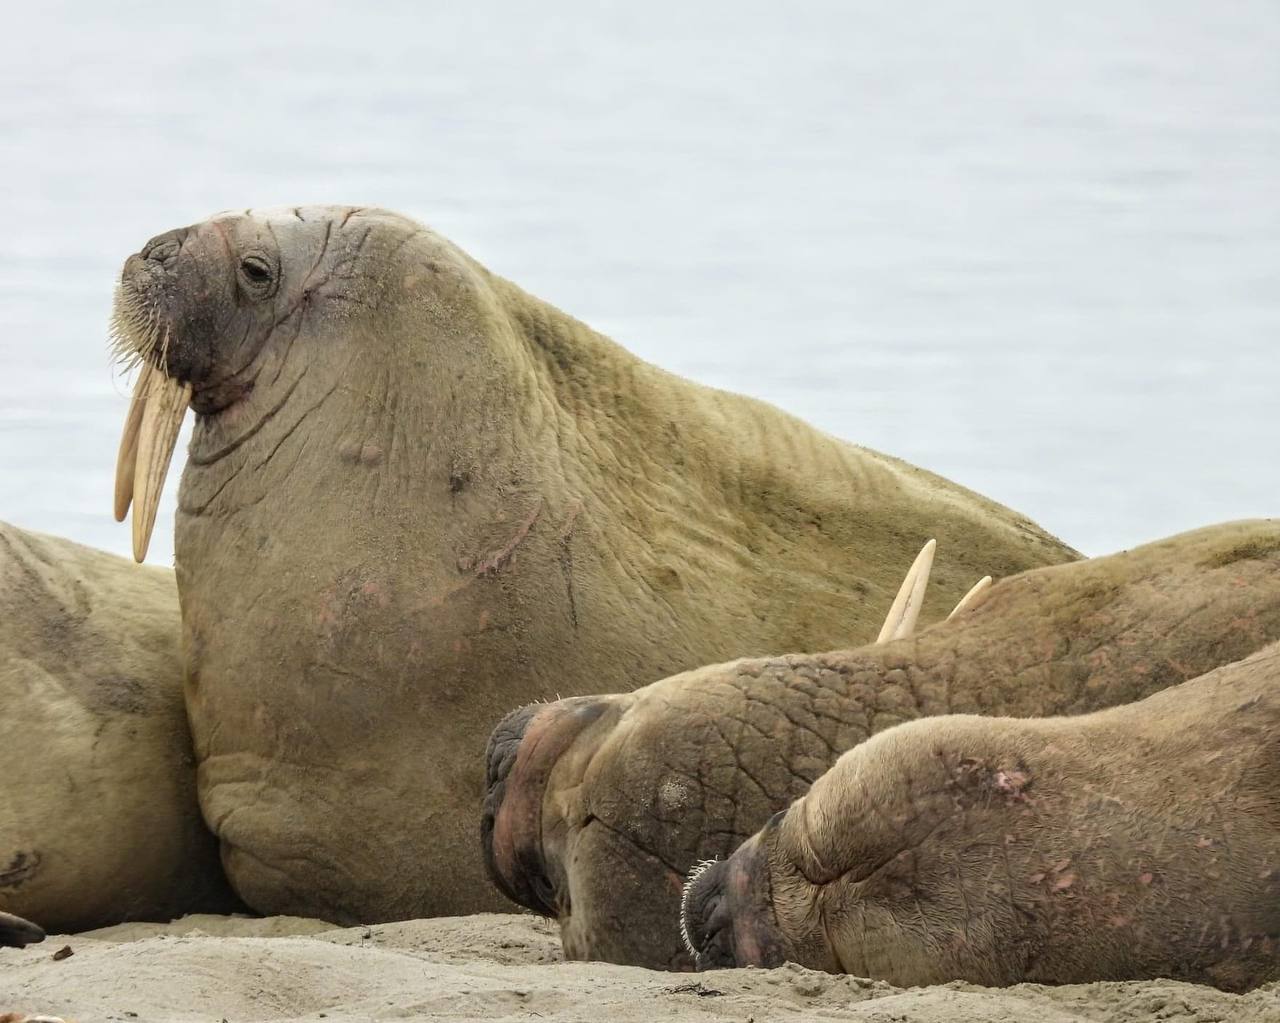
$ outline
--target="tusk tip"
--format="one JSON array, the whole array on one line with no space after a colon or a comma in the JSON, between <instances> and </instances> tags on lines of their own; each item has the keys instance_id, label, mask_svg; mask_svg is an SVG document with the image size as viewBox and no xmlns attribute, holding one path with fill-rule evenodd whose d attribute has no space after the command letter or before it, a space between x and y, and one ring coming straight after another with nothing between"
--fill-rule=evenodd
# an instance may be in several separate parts
<instances>
[{"instance_id":1,"label":"tusk tip","mask_svg":"<svg viewBox=\"0 0 1280 1023\"><path fill-rule=\"evenodd\" d=\"M988 575L978 581L961 599L945 620L950 621L971 608L992 584L993 580L992 576Z\"/></svg>"}]
</instances>

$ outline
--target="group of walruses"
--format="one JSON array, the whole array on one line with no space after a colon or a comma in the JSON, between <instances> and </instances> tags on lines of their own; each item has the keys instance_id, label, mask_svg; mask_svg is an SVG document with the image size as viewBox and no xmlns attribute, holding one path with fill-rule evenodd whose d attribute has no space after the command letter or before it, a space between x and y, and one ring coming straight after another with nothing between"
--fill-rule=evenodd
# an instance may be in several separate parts
<instances>
[{"instance_id":1,"label":"group of walruses","mask_svg":"<svg viewBox=\"0 0 1280 1023\"><path fill-rule=\"evenodd\" d=\"M674 378L502 279L417 222L378 208L304 207L228 214L156 237L124 264L111 328L119 355L140 368L120 447L114 512L131 516L135 559L143 560L178 432L188 407L197 413L178 498L174 572L140 566L63 541L0 525L0 945L131 919L164 919L194 910L309 915L345 924L502 909L506 897L560 922L566 956L668 968L797 963L916 985L957 979L992 984L1176 977L1241 990L1280 975L1280 520L1218 526L1089 561L1014 512L923 470L829 437L768 405Z\"/></svg>"}]
</instances>

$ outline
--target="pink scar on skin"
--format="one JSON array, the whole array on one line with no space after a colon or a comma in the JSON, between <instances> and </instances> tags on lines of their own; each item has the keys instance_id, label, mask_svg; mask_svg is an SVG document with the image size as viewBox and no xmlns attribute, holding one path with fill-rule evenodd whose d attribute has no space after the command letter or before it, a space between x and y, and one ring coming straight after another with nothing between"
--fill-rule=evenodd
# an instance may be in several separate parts
<instances>
[{"instance_id":1,"label":"pink scar on skin","mask_svg":"<svg viewBox=\"0 0 1280 1023\"><path fill-rule=\"evenodd\" d=\"M1027 798L1023 791L1031 779L1025 772L997 770L993 776L992 782L995 789L1009 797L1011 801L1026 801Z\"/></svg>"}]
</instances>

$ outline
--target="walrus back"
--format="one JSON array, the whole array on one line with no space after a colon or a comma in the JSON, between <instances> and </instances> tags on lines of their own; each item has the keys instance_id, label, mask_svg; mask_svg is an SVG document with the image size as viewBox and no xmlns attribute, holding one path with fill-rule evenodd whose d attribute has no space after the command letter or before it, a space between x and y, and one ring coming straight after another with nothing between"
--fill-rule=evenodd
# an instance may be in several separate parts
<instances>
[{"instance_id":1,"label":"walrus back","mask_svg":"<svg viewBox=\"0 0 1280 1023\"><path fill-rule=\"evenodd\" d=\"M723 566L736 563L741 580L736 598L757 601L756 617L790 639L786 649L821 649L870 642L908 564L925 539L937 538L939 552L923 617L927 622L943 617L975 580L986 574L1001 576L1077 559L1078 553L1024 516L929 471L832 436L766 402L702 385L653 366L584 324L504 280L488 276L517 333L538 360L574 430L560 434L582 454L570 466L597 478L580 481L630 523L647 546L687 575L704 562L715 564L716 589L724 594ZM827 610L840 608L841 630L824 629ZM768 648L735 650L738 654L779 652Z\"/></svg>"}]
</instances>

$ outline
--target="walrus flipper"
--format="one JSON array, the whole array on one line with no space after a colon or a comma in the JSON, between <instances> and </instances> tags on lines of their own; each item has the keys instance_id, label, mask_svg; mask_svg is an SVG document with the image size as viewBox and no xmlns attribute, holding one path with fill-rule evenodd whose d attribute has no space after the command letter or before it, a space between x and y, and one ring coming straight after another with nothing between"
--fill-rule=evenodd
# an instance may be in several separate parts
<instances>
[{"instance_id":1,"label":"walrus flipper","mask_svg":"<svg viewBox=\"0 0 1280 1023\"><path fill-rule=\"evenodd\" d=\"M22 948L29 944L42 942L46 936L44 930L37 925L21 917L0 911L0 947L13 947Z\"/></svg>"}]
</instances>

